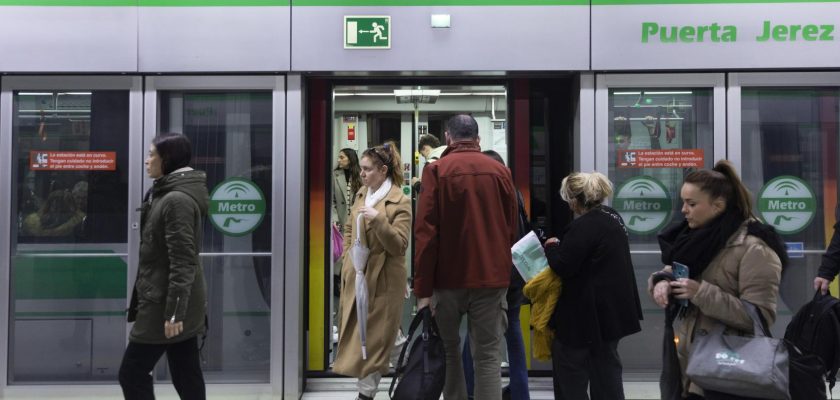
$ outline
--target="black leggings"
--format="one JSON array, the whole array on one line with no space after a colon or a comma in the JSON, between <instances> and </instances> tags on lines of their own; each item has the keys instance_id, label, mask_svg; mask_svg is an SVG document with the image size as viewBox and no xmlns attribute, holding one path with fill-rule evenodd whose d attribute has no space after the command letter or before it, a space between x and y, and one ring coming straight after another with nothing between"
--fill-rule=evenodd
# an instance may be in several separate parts
<instances>
[{"instance_id":1,"label":"black leggings","mask_svg":"<svg viewBox=\"0 0 840 400\"><path fill-rule=\"evenodd\" d=\"M125 351L119 373L119 381L126 400L154 400L153 383L151 373L155 365L162 355L166 352L173 384L182 400L206 400L205 386L201 369L197 338L192 338L181 342L170 344L145 344L130 342Z\"/></svg>"},{"instance_id":2,"label":"black leggings","mask_svg":"<svg viewBox=\"0 0 840 400\"><path fill-rule=\"evenodd\" d=\"M685 400L760 400L762 399L744 397L716 392L706 391L705 397L700 396L695 394L690 394Z\"/></svg>"}]
</instances>

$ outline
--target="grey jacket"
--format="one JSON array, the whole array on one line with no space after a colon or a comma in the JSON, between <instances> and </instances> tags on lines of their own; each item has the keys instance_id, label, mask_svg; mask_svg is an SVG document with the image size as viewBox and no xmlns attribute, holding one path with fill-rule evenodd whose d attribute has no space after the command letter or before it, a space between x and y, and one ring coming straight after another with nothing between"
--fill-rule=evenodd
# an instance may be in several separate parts
<instances>
[{"instance_id":1,"label":"grey jacket","mask_svg":"<svg viewBox=\"0 0 840 400\"><path fill-rule=\"evenodd\" d=\"M189 339L203 333L205 328L206 302L206 287L202 268L199 262L199 253L202 240L202 223L208 209L208 192L206 186L206 174L201 171L190 170L184 171L179 170L156 180L141 208L141 237L138 272L129 310L129 322L136 321L129 336L132 342L155 344L172 343ZM184 329L181 335L168 339L164 336L164 322L174 317L176 322L183 321Z\"/></svg>"},{"instance_id":2,"label":"grey jacket","mask_svg":"<svg viewBox=\"0 0 840 400\"><path fill-rule=\"evenodd\" d=\"M347 222L347 217L352 204L347 204L347 193L348 189L344 171L343 169L333 170L333 190L332 194L333 198L333 205L339 225L343 229Z\"/></svg>"}]
</instances>

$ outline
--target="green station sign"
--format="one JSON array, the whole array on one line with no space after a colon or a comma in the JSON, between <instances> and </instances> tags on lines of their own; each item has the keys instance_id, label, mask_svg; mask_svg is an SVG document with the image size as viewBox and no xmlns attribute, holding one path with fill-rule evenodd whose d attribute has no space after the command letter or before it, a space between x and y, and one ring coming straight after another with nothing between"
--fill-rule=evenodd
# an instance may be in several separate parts
<instances>
[{"instance_id":1,"label":"green station sign","mask_svg":"<svg viewBox=\"0 0 840 400\"><path fill-rule=\"evenodd\" d=\"M773 226L780 234L795 234L805 229L814 218L816 210L816 197L813 191L807 183L799 178L792 176L780 176L771 180L764 185L758 194L758 209L765 222Z\"/></svg>"},{"instance_id":2,"label":"green station sign","mask_svg":"<svg viewBox=\"0 0 840 400\"><path fill-rule=\"evenodd\" d=\"M390 16L344 16L344 49L390 49L391 37L391 20Z\"/></svg>"},{"instance_id":3,"label":"green station sign","mask_svg":"<svg viewBox=\"0 0 840 400\"><path fill-rule=\"evenodd\" d=\"M659 180L649 176L639 176L626 181L616 192L613 203L614 207L620 214L625 222L627 230L633 233L643 235L657 232L669 222L672 209L672 202L667 189Z\"/></svg>"},{"instance_id":4,"label":"green station sign","mask_svg":"<svg viewBox=\"0 0 840 400\"><path fill-rule=\"evenodd\" d=\"M242 236L251 232L259 226L264 217L266 209L265 197L257 185L250 181L240 178L229 178L215 187L210 196L210 208L209 213L211 222L217 230L228 236Z\"/></svg>"}]
</instances>

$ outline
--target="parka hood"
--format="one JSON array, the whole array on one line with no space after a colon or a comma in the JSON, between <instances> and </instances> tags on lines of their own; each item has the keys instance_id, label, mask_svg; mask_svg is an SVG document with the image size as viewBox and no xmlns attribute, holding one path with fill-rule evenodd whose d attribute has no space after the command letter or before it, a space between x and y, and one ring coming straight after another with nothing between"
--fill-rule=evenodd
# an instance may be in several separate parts
<instances>
[{"instance_id":1,"label":"parka hood","mask_svg":"<svg viewBox=\"0 0 840 400\"><path fill-rule=\"evenodd\" d=\"M194 199L198 205L203 216L208 215L209 203L209 196L206 183L206 173L198 170L185 170L183 171L176 171L162 177L154 181L153 192L153 197L159 197L172 191L177 191L185 193Z\"/></svg>"}]
</instances>

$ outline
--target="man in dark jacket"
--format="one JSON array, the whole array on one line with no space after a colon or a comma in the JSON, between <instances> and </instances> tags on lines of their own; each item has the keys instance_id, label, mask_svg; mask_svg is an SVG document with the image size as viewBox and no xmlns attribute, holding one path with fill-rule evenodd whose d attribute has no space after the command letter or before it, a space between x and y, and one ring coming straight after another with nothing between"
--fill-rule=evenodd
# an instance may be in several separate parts
<instances>
[{"instance_id":1,"label":"man in dark jacket","mask_svg":"<svg viewBox=\"0 0 840 400\"><path fill-rule=\"evenodd\" d=\"M415 224L415 266L414 291L420 308L430 305L434 293L436 319L446 351L446 381L443 394L446 400L462 400L467 398L465 380L461 363L459 329L464 312L468 315L470 340L473 350L475 369L475 399L501 400L500 360L501 338L507 323L505 294L510 282L511 247L516 232L518 215L516 193L509 170L480 152L477 122L469 115L457 115L447 122L446 141L449 146L440 160L425 167Z\"/></svg>"},{"instance_id":2,"label":"man in dark jacket","mask_svg":"<svg viewBox=\"0 0 840 400\"><path fill-rule=\"evenodd\" d=\"M818 271L818 275L814 281L814 290L820 290L824 294L828 293L830 283L840 272L840 204L835 208L835 219L834 232L828 248L824 254L822 259L822 263Z\"/></svg>"},{"instance_id":3,"label":"man in dark jacket","mask_svg":"<svg viewBox=\"0 0 840 400\"><path fill-rule=\"evenodd\" d=\"M151 371L165 351L174 385L181 399L205 400L205 387L200 364L198 338L205 332L206 298L206 287L199 259L203 218L207 215L209 201L205 173L189 167L191 152L189 140L181 134L164 134L154 138L146 163L149 177L155 179L152 187L147 193L141 209L141 236L138 271L128 314L128 322L134 322L119 372L119 381L126 400L143 400L154 399Z\"/></svg>"}]
</instances>

